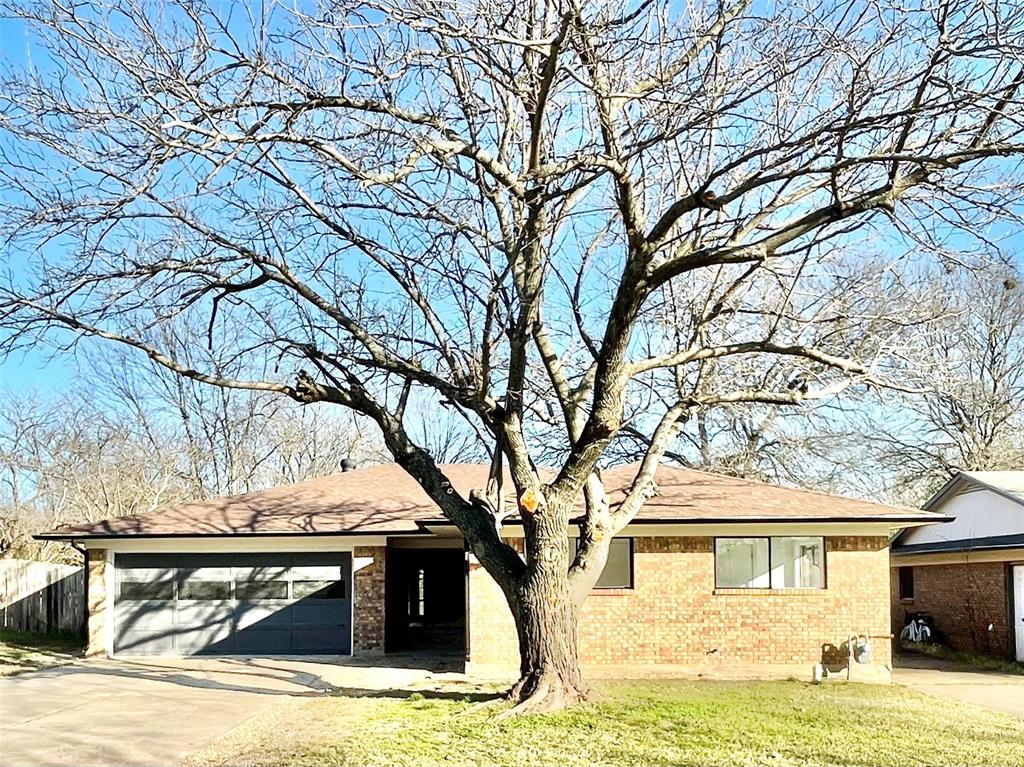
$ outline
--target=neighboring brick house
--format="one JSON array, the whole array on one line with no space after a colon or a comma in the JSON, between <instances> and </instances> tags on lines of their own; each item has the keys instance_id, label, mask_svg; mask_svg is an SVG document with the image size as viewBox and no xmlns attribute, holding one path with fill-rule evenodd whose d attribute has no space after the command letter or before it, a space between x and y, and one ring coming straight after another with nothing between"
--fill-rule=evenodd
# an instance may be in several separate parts
<instances>
[{"instance_id":1,"label":"neighboring brick house","mask_svg":"<svg viewBox=\"0 0 1024 767\"><path fill-rule=\"evenodd\" d=\"M430 653L464 659L470 669L505 669L517 666L516 632L499 587L466 550L461 537L414 481L395 465L382 465L268 490L55 530L38 537L72 541L88 550L90 652L116 655ZM607 566L583 608L579 635L581 662L588 667L614 667L617 673L684 670L747 676L806 675L814 663L844 664L843 644L852 634L870 637L873 663L884 672L890 666L889 539L898 529L945 520L942 515L664 466L657 473L658 492L613 542ZM460 494L486 483L487 465L453 465L441 467ZM632 483L636 465L605 470L602 477L613 499ZM521 551L522 528L514 518L503 525L502 534Z\"/></svg>"},{"instance_id":2,"label":"neighboring brick house","mask_svg":"<svg viewBox=\"0 0 1024 767\"><path fill-rule=\"evenodd\" d=\"M914 614L929 614L943 641L955 650L988 654L1024 662L1024 471L960 472L922 507L952 517L954 521L940 526L905 530L892 542L892 608L893 632L898 635Z\"/></svg>"}]
</instances>

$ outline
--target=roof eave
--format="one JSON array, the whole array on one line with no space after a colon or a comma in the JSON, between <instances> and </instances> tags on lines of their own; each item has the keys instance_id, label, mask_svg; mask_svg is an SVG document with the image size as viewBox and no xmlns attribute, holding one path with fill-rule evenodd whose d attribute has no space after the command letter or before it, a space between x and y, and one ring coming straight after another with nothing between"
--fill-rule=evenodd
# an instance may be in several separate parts
<instances>
[{"instance_id":1,"label":"roof eave","mask_svg":"<svg viewBox=\"0 0 1024 767\"><path fill-rule=\"evenodd\" d=\"M749 523L796 524L823 523L834 524L885 523L944 523L953 521L953 517L935 514L905 516L881 515L855 517L843 516L799 516L779 517L775 516L694 518L664 517L651 517L635 518L627 524L631 525L646 524L668 525L751 524ZM450 526L456 523L446 519L423 520L423 526ZM522 519L508 519L503 522L503 526L522 525ZM575 525L584 522L582 517L571 518L569 523Z\"/></svg>"},{"instance_id":2,"label":"roof eave","mask_svg":"<svg viewBox=\"0 0 1024 767\"><path fill-rule=\"evenodd\" d=\"M962 472L958 472L950 479L923 504L921 508L925 510L930 510L941 503L960 482L968 482L973 480Z\"/></svg>"},{"instance_id":3,"label":"roof eave","mask_svg":"<svg viewBox=\"0 0 1024 767\"><path fill-rule=\"evenodd\" d=\"M971 484L1006 498L1018 504L1024 505L1024 499L1005 489L980 479L968 472L961 471L948 481L927 501L922 505L922 509L929 510L942 503L960 483Z\"/></svg>"},{"instance_id":4,"label":"roof eave","mask_svg":"<svg viewBox=\"0 0 1024 767\"><path fill-rule=\"evenodd\" d=\"M71 540L92 540L154 538L172 539L177 538L274 538L291 537L295 538L332 536L336 537L351 536L393 536L422 535L426 532L421 526L414 529L386 530L363 529L359 530L325 531L297 531L233 532L229 531L215 532L194 532L148 533L144 532L60 533L55 531L33 535L33 539L42 541Z\"/></svg>"},{"instance_id":5,"label":"roof eave","mask_svg":"<svg viewBox=\"0 0 1024 767\"><path fill-rule=\"evenodd\" d=\"M37 541L54 541L136 539L225 538L261 538L347 536L404 536L430 534L429 528L456 526L453 521L443 518L417 520L416 527L390 530L366 529L312 531L253 531L249 532L229 531L203 532L118 532L110 531L96 532L74 531L68 532L52 531L31 536ZM845 516L791 516L787 517L767 516L687 518L669 517L645 517L632 519L629 525L677 525L682 526L748 524L850 524L883 523L900 526L950 522L954 518L933 513L918 515L876 515L855 517ZM509 519L502 523L506 526L522 526L522 519ZM570 519L570 524L577 525L583 522L582 516Z\"/></svg>"},{"instance_id":6,"label":"roof eave","mask_svg":"<svg viewBox=\"0 0 1024 767\"><path fill-rule=\"evenodd\" d=\"M995 485L991 484L969 474L965 472L964 477L980 487L986 489L1023 506L1024 506L1024 499L1010 491Z\"/></svg>"},{"instance_id":7,"label":"roof eave","mask_svg":"<svg viewBox=\"0 0 1024 767\"><path fill-rule=\"evenodd\" d=\"M1024 534L1012 534L976 539L961 539L949 541L941 541L892 547L893 556L909 556L919 554L946 553L962 553L1019 549L1024 547Z\"/></svg>"}]
</instances>

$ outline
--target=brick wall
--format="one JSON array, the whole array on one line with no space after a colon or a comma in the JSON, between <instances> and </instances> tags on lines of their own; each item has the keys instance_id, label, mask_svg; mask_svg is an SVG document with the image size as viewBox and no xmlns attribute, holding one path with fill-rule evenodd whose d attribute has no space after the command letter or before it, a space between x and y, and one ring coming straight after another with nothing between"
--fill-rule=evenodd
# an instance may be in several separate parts
<instances>
[{"instance_id":1,"label":"brick wall","mask_svg":"<svg viewBox=\"0 0 1024 767\"><path fill-rule=\"evenodd\" d=\"M914 566L914 598L910 600L899 600L897 572L893 567L891 592L893 633L897 635L906 624L906 612L924 612L932 615L937 629L943 633L945 644L957 650L1012 658L1008 622L1008 602L1006 564L1001 562L923 565Z\"/></svg>"},{"instance_id":2,"label":"brick wall","mask_svg":"<svg viewBox=\"0 0 1024 767\"><path fill-rule=\"evenodd\" d=\"M518 642L514 622L503 593L497 583L471 555L467 578L467 661L476 665L518 668Z\"/></svg>"},{"instance_id":3,"label":"brick wall","mask_svg":"<svg viewBox=\"0 0 1024 767\"><path fill-rule=\"evenodd\" d=\"M87 604L88 610L86 655L100 655L106 653L106 638L107 612L106 608L107 592L106 573L107 553L106 549L90 549L87 553Z\"/></svg>"},{"instance_id":4,"label":"brick wall","mask_svg":"<svg viewBox=\"0 0 1024 767\"><path fill-rule=\"evenodd\" d=\"M697 668L777 665L807 667L822 660L824 651L841 645L853 633L872 635L874 662L891 665L888 540L883 537L827 537L827 588L822 590L714 589L713 539L706 537L635 538L633 589L593 591L582 609L580 625L580 662L593 666L670 664ZM515 631L500 589L479 565L470 569L470 660L474 665L507 667L517 663Z\"/></svg>"},{"instance_id":5,"label":"brick wall","mask_svg":"<svg viewBox=\"0 0 1024 767\"><path fill-rule=\"evenodd\" d=\"M359 654L384 652L385 636L385 547L363 547L355 547L353 554L354 587L353 592L355 598L353 636L354 641L353 654Z\"/></svg>"}]
</instances>

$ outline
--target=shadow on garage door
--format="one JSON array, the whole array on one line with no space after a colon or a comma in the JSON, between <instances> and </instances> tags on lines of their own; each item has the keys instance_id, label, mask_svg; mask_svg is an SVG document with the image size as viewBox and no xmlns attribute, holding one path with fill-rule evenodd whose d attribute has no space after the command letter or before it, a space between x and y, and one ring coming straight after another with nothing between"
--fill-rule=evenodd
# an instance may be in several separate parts
<instances>
[{"instance_id":1,"label":"shadow on garage door","mask_svg":"<svg viewBox=\"0 0 1024 767\"><path fill-rule=\"evenodd\" d=\"M348 552L290 554L120 554L115 556L115 654L134 655L248 654L349 654L351 650L351 556Z\"/></svg>"}]
</instances>

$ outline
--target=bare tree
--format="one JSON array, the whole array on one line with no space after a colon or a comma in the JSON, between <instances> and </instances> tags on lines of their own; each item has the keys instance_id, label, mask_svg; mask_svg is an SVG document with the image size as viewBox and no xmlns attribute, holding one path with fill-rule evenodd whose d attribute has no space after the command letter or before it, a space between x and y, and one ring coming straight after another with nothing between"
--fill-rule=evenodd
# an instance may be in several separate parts
<instances>
[{"instance_id":1,"label":"bare tree","mask_svg":"<svg viewBox=\"0 0 1024 767\"><path fill-rule=\"evenodd\" d=\"M154 368L147 359L126 348L88 350L85 355L86 384L109 411L128 411L135 427L156 447L171 440L179 450L181 475L197 499L247 492L338 472L340 459L349 458L361 463L377 463L384 459L384 447L374 426L338 408L305 407L269 392L203 386L161 367ZM190 367L214 371L221 376L237 376L242 370L230 340L220 338L215 349L207 347L201 333L181 322L162 329L154 340ZM266 369L270 361L263 360L259 369ZM249 359L250 370L256 360Z\"/></svg>"},{"instance_id":2,"label":"bare tree","mask_svg":"<svg viewBox=\"0 0 1024 767\"><path fill-rule=\"evenodd\" d=\"M383 459L381 441L370 425L360 425L349 413L304 406L268 393L206 387L157 367L124 349L86 350L80 370L67 387L72 394L52 396L7 392L0 396L0 555L52 561L78 561L78 555L58 543L33 541L33 534L64 524L93 521L150 511L162 505L256 490L338 472L340 456L370 463ZM228 363L204 349L200 356L210 366L223 371Z\"/></svg>"},{"instance_id":3,"label":"bare tree","mask_svg":"<svg viewBox=\"0 0 1024 767\"><path fill-rule=\"evenodd\" d=\"M46 401L7 394L0 400L0 556L15 556L46 561L79 561L78 555L59 544L34 542L32 534L71 522L94 521L148 511L159 505L192 498L181 479L175 446L166 440L145 440L122 419L111 418L82 400L61 397Z\"/></svg>"},{"instance_id":4,"label":"bare tree","mask_svg":"<svg viewBox=\"0 0 1024 767\"><path fill-rule=\"evenodd\" d=\"M900 335L902 375L909 393L876 388L839 401L822 402L801 411L750 403L696 412L666 456L683 465L791 484L849 492L912 505L918 505L960 470L1008 470L1024 467L1024 293L1020 271L1011 265L976 271L951 268L919 274L914 285L880 296L905 323ZM727 361L714 360L699 373L704 387L716 388L715 378L741 376ZM626 428L622 444L625 453L633 455L646 448L647 434ZM791 367L778 372L784 377L805 375Z\"/></svg>"},{"instance_id":5,"label":"bare tree","mask_svg":"<svg viewBox=\"0 0 1024 767\"><path fill-rule=\"evenodd\" d=\"M794 407L789 412L779 407L747 403L696 411L683 427L675 443L665 453L664 459L682 466L732 476L752 478L771 483L810 488L835 493L854 492L855 484L848 481L851 467L856 470L857 459L850 443L854 433L839 431L840 423L833 421L836 409L823 402L811 410ZM612 453L626 460L639 460L648 449L648 436L639 430L634 432L627 428Z\"/></svg>"},{"instance_id":6,"label":"bare tree","mask_svg":"<svg viewBox=\"0 0 1024 767\"><path fill-rule=\"evenodd\" d=\"M503 590L517 625L521 662L513 713L557 708L587 695L577 661L577 610L606 562L609 542L655 491L655 468L691 413L729 404L797 405L867 383L889 385L895 317L837 313L809 298L831 255L889 243L942 248L941 233L1011 215L1018 187L1012 159L1021 153L1020 94L1023 11L1016 3L946 2L918 7L881 0L773 5L543 0L527 3L323 2L311 9L179 2L159 6L97 0L68 6L56 1L8 7L31 33L34 67L13 66L0 95L5 219L12 254L33 264L0 287L0 318L8 347L93 336L129 346L183 377L217 386L272 392L306 403L338 403L375 421L393 458L421 484ZM432 398L487 436L494 468L490 482L467 497L458 494L405 425L410 397ZM212 336L228 331L242 348L281 359L276 368L235 377L195 368L147 339L146 330L183 314L201 315ZM599 466L626 423L639 424L649 440L630 492L613 507L604 492ZM692 386L695 366L712 359L799 361L803 376L762 375L760 363L710 388ZM501 540L493 520L504 513L501 467L507 464L525 536L523 553ZM664 315L677 285L704 284L703 307L666 333ZM567 533L579 497L585 501L578 551L570 548ZM680 383L669 403L650 395L666 378ZM537 455L561 456L550 476L537 470ZM872 257L859 279L882 281ZM729 309L752 279L740 313ZM651 402L642 419L628 403Z\"/></svg>"},{"instance_id":7,"label":"bare tree","mask_svg":"<svg viewBox=\"0 0 1024 767\"><path fill-rule=\"evenodd\" d=\"M419 418L408 415L410 438L419 446L428 452L437 463L451 464L488 462L491 458L484 435L470 425L458 414L445 409L437 408L435 402L432 407L427 403L417 410L421 414Z\"/></svg>"},{"instance_id":8,"label":"bare tree","mask_svg":"<svg viewBox=\"0 0 1024 767\"><path fill-rule=\"evenodd\" d=\"M908 381L901 388L927 389L915 365L919 362L910 351L930 342L930 327L948 316L948 309L934 299L934 291L943 285L895 269L891 258L871 260L869 244L858 242L858 255L854 260L839 243L815 259L811 274L807 262L766 264L740 281L724 280L721 272L700 274L670 285L661 312L662 333L672 337L672 348L731 346L752 338L786 337L817 349L841 348L850 359L872 359L884 354L887 379ZM735 475L849 492L857 483L850 482L851 463L864 458L865 451L855 449L851 437L862 444L865 436L858 427L857 412L877 404L864 385L841 399L765 403L756 398L725 402L714 408L696 408L664 456L680 464ZM757 389L802 393L827 386L829 367L799 355L709 355L696 358L691 365L666 369L650 380L647 389L627 403L628 418L617 447L628 456L640 457L650 444L652 425L644 423L647 412L661 412L679 398L701 401L742 381ZM711 302L719 320L712 326L703 321Z\"/></svg>"},{"instance_id":9,"label":"bare tree","mask_svg":"<svg viewBox=\"0 0 1024 767\"><path fill-rule=\"evenodd\" d=\"M907 382L920 386L921 393L895 401L884 395L865 411L859 425L870 454L891 472L887 489L896 499L918 505L960 470L1012 470L1024 467L1024 289L1019 271L1009 268L978 274L963 274L954 279L933 277L931 293L939 318L927 326L927 342L918 346Z\"/></svg>"}]
</instances>

